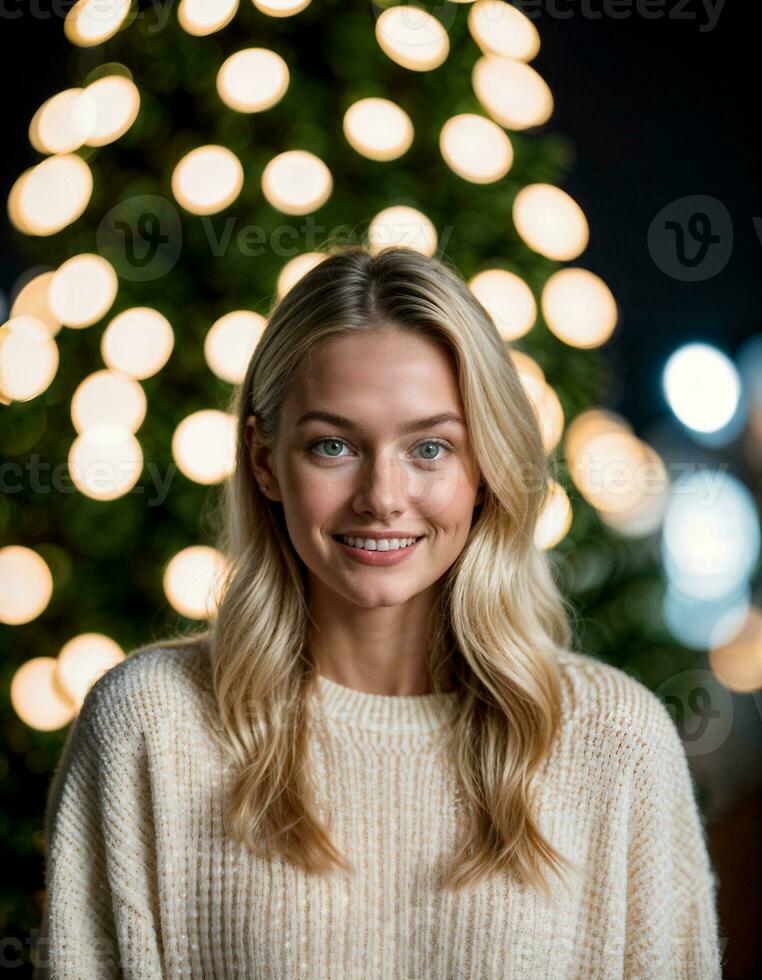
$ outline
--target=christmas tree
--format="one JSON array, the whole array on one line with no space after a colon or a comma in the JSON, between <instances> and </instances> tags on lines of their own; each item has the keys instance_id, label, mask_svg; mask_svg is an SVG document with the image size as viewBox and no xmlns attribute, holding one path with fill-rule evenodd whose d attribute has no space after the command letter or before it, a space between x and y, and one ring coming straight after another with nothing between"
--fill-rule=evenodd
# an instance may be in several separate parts
<instances>
[{"instance_id":1,"label":"christmas tree","mask_svg":"<svg viewBox=\"0 0 762 980\"><path fill-rule=\"evenodd\" d=\"M209 586L221 557L214 551L216 497L232 463L231 420L225 411L273 304L332 244L362 242L378 249L393 242L446 258L458 267L506 340L535 405L557 479L537 539L554 556L562 586L580 609L580 645L658 685L643 654L659 645L673 671L683 655L659 623L660 582L651 532L658 526L660 493L615 495L592 471L585 448L598 441L596 458L659 463L614 413L599 411L611 382L599 350L617 324L616 302L601 279L577 263L590 237L582 207L561 189L574 157L568 140L552 131L553 96L535 66L541 42L533 22L502 0L424 5L328 0L193 0L163 7L79 0L65 18L71 89L51 95L30 121L30 165L9 191L8 215L29 271L14 287L9 318L0 331L1 440L21 492L0 496L3 646L2 688L8 710L0 825L10 852L0 911L4 934L31 934L43 900L41 811L52 769L88 684L129 650L211 615Z\"/></svg>"}]
</instances>

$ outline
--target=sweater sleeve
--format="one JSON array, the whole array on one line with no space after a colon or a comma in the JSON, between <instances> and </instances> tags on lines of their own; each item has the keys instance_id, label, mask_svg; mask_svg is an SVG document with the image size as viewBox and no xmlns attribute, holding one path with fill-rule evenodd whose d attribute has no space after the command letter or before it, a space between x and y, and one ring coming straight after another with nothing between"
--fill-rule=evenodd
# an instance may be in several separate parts
<instances>
[{"instance_id":1,"label":"sweater sleeve","mask_svg":"<svg viewBox=\"0 0 762 980\"><path fill-rule=\"evenodd\" d=\"M106 676L93 685L71 727L49 789L44 821L46 895L33 980L107 980L162 977L158 902L155 896L155 840L151 821L149 784L141 738L118 723L118 715L108 703Z\"/></svg>"},{"instance_id":2,"label":"sweater sleeve","mask_svg":"<svg viewBox=\"0 0 762 980\"><path fill-rule=\"evenodd\" d=\"M717 880L709 857L705 833L683 744L671 716L653 694L646 729L638 736L628 826L627 906L624 969L624 980L718 980L721 976L721 952L716 902Z\"/></svg>"}]
</instances>

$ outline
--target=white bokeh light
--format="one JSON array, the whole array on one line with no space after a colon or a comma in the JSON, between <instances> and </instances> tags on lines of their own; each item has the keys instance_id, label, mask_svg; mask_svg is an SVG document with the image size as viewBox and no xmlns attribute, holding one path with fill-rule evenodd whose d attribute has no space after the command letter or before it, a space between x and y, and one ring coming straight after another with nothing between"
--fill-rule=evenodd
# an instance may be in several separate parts
<instances>
[{"instance_id":1,"label":"white bokeh light","mask_svg":"<svg viewBox=\"0 0 762 980\"><path fill-rule=\"evenodd\" d=\"M690 428L702 432L712 432L720 429L730 421L737 409L741 392L740 378L731 360L717 348L705 343L691 343L675 351L668 360L663 373L663 386L668 403L678 419Z\"/></svg>"}]
</instances>

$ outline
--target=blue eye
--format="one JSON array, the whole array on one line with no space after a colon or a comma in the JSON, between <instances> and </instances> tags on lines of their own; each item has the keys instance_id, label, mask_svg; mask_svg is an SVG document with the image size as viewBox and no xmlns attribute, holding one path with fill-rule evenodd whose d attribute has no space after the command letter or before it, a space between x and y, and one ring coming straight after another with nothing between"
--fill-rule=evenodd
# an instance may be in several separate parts
<instances>
[{"instance_id":1,"label":"blue eye","mask_svg":"<svg viewBox=\"0 0 762 980\"><path fill-rule=\"evenodd\" d=\"M316 448L321 445L346 446L345 440L337 438L324 438L311 443L308 447L308 452L319 458L341 458L340 454L335 454L329 453L325 454L317 452ZM447 441L436 439L428 439L417 444L416 448L423 446L434 446L442 448L448 454L452 453L453 449ZM420 463L437 465L443 461L443 455L435 457L419 457Z\"/></svg>"}]
</instances>

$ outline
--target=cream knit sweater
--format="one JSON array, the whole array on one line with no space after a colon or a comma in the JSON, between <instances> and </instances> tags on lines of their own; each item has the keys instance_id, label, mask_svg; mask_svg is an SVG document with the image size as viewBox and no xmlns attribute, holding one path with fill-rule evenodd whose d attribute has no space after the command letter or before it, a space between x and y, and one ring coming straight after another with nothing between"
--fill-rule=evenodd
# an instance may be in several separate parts
<instances>
[{"instance_id":1,"label":"cream knit sweater","mask_svg":"<svg viewBox=\"0 0 762 980\"><path fill-rule=\"evenodd\" d=\"M544 767L539 812L540 829L564 853L583 866L572 897L560 888L548 905L529 889L502 879L480 885L472 894L437 893L432 871L453 848L456 808L461 804L451 762L437 743L454 705L455 694L399 697L367 694L320 677L309 737L323 797L317 801L322 817L333 813L333 839L359 869L358 875L310 878L279 859L264 862L222 834L223 801L233 774L208 733L216 721L208 663L197 650L171 650L157 645L140 650L104 675L92 688L71 730L50 790L45 824L47 894L35 977L72 980L191 978L199 980L371 980L375 978L579 980L714 980L722 975L714 877L683 747L669 714L655 695L624 672L580 654L562 654L563 717L560 735Z\"/></svg>"}]
</instances>

